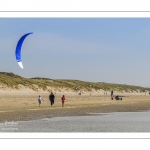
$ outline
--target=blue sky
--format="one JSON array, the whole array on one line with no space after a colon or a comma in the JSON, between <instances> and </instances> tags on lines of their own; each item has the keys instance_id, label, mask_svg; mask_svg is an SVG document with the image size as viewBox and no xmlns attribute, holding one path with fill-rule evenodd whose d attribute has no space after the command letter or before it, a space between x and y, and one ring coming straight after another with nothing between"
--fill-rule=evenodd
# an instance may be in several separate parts
<instances>
[{"instance_id":1,"label":"blue sky","mask_svg":"<svg viewBox=\"0 0 150 150\"><path fill-rule=\"evenodd\" d=\"M46 77L54 79L73 79L87 81L98 82L117 83L122 84L137 85L146 87L150 87L150 71L149 67L150 61L150 18L40 18L0 18L0 32L1 30L0 39L0 72L11 72L26 77ZM15 59L15 50L17 43L21 36L32 31L34 33L28 36L25 40L22 47L22 60L24 69L21 69L18 65Z\"/></svg>"}]
</instances>

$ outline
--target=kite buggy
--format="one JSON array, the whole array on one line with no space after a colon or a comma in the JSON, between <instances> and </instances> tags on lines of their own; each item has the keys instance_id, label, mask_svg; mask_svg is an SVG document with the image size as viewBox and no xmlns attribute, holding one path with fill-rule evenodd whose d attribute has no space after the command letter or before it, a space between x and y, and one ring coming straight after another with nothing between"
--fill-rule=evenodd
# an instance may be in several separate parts
<instances>
[{"instance_id":1,"label":"kite buggy","mask_svg":"<svg viewBox=\"0 0 150 150\"><path fill-rule=\"evenodd\" d=\"M114 97L116 100L122 100L122 97L124 96L115 95L117 96L112 96L111 98L113 101Z\"/></svg>"}]
</instances>

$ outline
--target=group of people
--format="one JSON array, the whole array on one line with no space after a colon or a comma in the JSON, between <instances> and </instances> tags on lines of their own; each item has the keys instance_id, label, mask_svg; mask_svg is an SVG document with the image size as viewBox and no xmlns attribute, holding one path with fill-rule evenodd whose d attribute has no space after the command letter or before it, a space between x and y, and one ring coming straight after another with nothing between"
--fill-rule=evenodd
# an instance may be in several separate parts
<instances>
[{"instance_id":1,"label":"group of people","mask_svg":"<svg viewBox=\"0 0 150 150\"><path fill-rule=\"evenodd\" d=\"M54 104L55 95L54 95L52 91L51 94L50 93L49 98L51 106L51 108ZM44 99L39 95L38 100L39 104L39 108L43 100L44 103ZM65 95L63 95L61 99L62 101L62 107L64 107L65 97Z\"/></svg>"}]
</instances>

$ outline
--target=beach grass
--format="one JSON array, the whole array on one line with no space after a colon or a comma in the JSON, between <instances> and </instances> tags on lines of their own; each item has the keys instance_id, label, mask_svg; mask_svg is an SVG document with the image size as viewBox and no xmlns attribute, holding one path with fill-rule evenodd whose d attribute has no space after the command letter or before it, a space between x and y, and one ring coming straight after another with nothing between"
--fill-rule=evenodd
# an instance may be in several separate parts
<instances>
[{"instance_id":1,"label":"beach grass","mask_svg":"<svg viewBox=\"0 0 150 150\"><path fill-rule=\"evenodd\" d=\"M117 91L124 91L129 93L136 92L149 92L150 90L150 88L138 86L122 84L109 83L101 82L90 82L77 80L65 79L54 79L38 77L28 78L22 77L13 73L4 72L0 72L0 84L7 87L14 89L18 89L20 84L21 85L22 85L36 91L35 85L36 86L44 90L45 91L49 89L46 87L51 87L59 89L60 88L64 88L69 89L75 92L78 91L89 91L89 92L94 90L95 91L101 90L108 91L114 90Z\"/></svg>"}]
</instances>

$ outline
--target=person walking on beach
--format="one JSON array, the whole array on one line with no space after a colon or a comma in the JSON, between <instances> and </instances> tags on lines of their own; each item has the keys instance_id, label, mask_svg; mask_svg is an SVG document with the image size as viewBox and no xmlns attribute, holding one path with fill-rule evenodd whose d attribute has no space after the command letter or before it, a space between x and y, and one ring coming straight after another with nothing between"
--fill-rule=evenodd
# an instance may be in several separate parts
<instances>
[{"instance_id":1,"label":"person walking on beach","mask_svg":"<svg viewBox=\"0 0 150 150\"><path fill-rule=\"evenodd\" d=\"M111 92L111 99L113 99L113 89Z\"/></svg>"},{"instance_id":2,"label":"person walking on beach","mask_svg":"<svg viewBox=\"0 0 150 150\"><path fill-rule=\"evenodd\" d=\"M39 108L40 107L42 100L45 101L43 99L39 94L38 100L39 104Z\"/></svg>"},{"instance_id":3,"label":"person walking on beach","mask_svg":"<svg viewBox=\"0 0 150 150\"><path fill-rule=\"evenodd\" d=\"M61 99L62 99L62 107L64 107L65 96L63 95Z\"/></svg>"},{"instance_id":4,"label":"person walking on beach","mask_svg":"<svg viewBox=\"0 0 150 150\"><path fill-rule=\"evenodd\" d=\"M54 103L54 99L55 97L52 91L50 95L49 94L49 99L51 103L51 108Z\"/></svg>"}]
</instances>

